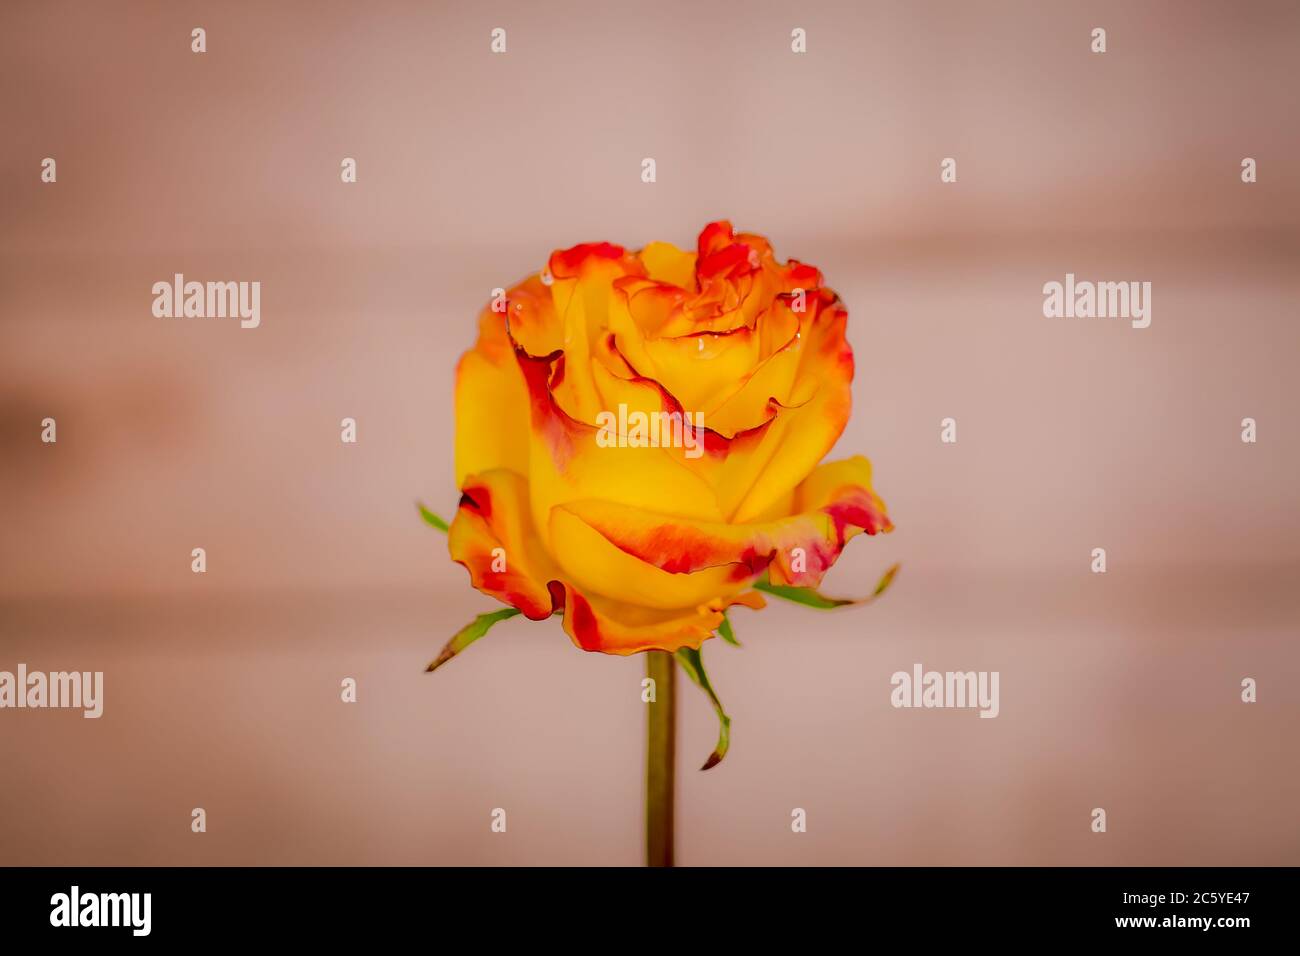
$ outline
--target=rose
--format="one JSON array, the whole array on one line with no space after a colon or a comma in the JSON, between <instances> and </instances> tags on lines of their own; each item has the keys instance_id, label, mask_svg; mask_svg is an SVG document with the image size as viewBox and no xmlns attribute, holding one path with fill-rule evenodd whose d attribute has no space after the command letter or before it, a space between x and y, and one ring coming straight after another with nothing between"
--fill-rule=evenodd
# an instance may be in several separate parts
<instances>
[{"instance_id":1,"label":"rose","mask_svg":"<svg viewBox=\"0 0 1300 956\"><path fill-rule=\"evenodd\" d=\"M695 253L657 242L634 253L604 242L554 252L546 270L521 282L482 311L477 342L457 366L455 467L461 502L449 532L450 556L468 569L473 586L537 620L562 611L564 631L583 649L618 654L697 647L719 629L729 606L764 607L756 586L815 587L852 536L892 530L882 502L872 491L870 463L861 456L819 465L846 426L854 357L844 335L848 313L816 269L795 261L779 263L766 240L717 221L702 230ZM642 421L663 425L657 436L682 439L649 443Z\"/></svg>"}]
</instances>

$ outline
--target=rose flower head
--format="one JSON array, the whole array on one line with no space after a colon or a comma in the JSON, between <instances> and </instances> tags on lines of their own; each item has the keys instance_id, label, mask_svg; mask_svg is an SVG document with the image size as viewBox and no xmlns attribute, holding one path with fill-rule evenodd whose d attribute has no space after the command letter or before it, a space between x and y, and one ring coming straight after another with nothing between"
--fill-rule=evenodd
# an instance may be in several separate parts
<instances>
[{"instance_id":1,"label":"rose flower head","mask_svg":"<svg viewBox=\"0 0 1300 956\"><path fill-rule=\"evenodd\" d=\"M509 606L457 634L432 669L478 637L496 620L519 612L535 621L562 613L564 630L580 649L614 654L673 651L692 678L707 688L698 651L715 633L734 641L725 613L733 604L761 610L764 592L818 606L838 604L814 591L852 536L892 531L884 504L872 489L870 463L862 456L822 463L849 420L854 362L846 336L847 310L812 265L777 260L767 240L720 221L705 226L693 251L656 241L635 252L609 243L584 244L553 253L545 270L496 295L480 316L477 342L457 365L455 471L462 498L448 534L450 556L468 570L473 586Z\"/></svg>"}]
</instances>

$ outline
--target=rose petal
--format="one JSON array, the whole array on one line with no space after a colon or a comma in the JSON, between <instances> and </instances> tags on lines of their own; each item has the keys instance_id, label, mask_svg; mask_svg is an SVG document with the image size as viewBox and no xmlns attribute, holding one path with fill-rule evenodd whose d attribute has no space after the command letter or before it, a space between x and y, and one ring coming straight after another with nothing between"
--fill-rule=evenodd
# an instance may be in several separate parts
<instances>
[{"instance_id":1,"label":"rose petal","mask_svg":"<svg viewBox=\"0 0 1300 956\"><path fill-rule=\"evenodd\" d=\"M457 365L454 395L456 426L454 458L457 485L462 486L466 474L503 468L524 475L528 468L528 396L506 328L504 316L489 309L480 315L478 341L474 349L464 354Z\"/></svg>"},{"instance_id":2,"label":"rose petal","mask_svg":"<svg viewBox=\"0 0 1300 956\"><path fill-rule=\"evenodd\" d=\"M816 586L852 537L862 532L873 534L893 530L883 502L871 489L871 468L866 458L856 457L820 466L796 491L793 502L799 511L785 519L757 524L684 522L671 516L626 508L606 501L588 500L569 502L552 515L552 527L565 527L564 541L583 549L584 559L615 570L621 587L634 587L639 601L641 590L669 594L680 601L694 582L708 582L722 593L727 586L744 587L766 571L774 585ZM622 554L613 557L601 540ZM794 561L795 548L802 549L802 560ZM581 568L573 561L574 568L594 574L594 569Z\"/></svg>"},{"instance_id":3,"label":"rose petal","mask_svg":"<svg viewBox=\"0 0 1300 956\"><path fill-rule=\"evenodd\" d=\"M495 470L468 476L463 485L461 502L448 534L448 547L451 558L466 567L475 588L519 609L531 619L539 620L553 614L554 606L547 584L558 575L557 569L542 547L528 507L528 488L525 479L509 471Z\"/></svg>"},{"instance_id":4,"label":"rose petal","mask_svg":"<svg viewBox=\"0 0 1300 956\"><path fill-rule=\"evenodd\" d=\"M623 655L649 650L676 651L684 647L698 648L703 641L712 637L727 607L739 604L756 610L766 606L762 596L752 590L725 600L713 601L699 608L675 611L652 610L622 605L594 595L585 594L571 584L557 583L556 589L563 597L565 630L577 646L584 650Z\"/></svg>"}]
</instances>

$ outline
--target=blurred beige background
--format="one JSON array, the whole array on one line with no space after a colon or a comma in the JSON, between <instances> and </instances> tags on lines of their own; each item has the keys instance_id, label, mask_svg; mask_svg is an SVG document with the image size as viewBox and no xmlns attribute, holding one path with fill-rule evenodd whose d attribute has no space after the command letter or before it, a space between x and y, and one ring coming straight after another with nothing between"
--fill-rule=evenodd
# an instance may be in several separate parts
<instances>
[{"instance_id":1,"label":"blurred beige background","mask_svg":"<svg viewBox=\"0 0 1300 956\"><path fill-rule=\"evenodd\" d=\"M642 661L579 653L553 622L510 621L435 676L422 670L451 632L494 603L473 591L412 503L453 511L451 375L490 291L542 266L551 248L592 240L689 243L713 217L770 236L779 254L815 263L848 304L858 367L854 416L834 455L868 453L898 532L851 545L825 590L859 594L893 560L904 564L893 590L876 607L824 615L786 605L734 616L743 649L707 646L712 678L733 716L733 751L716 771L696 773L716 734L705 699L686 686L680 731L679 862L686 864L1299 864L1300 507L1297 503L1300 203L1297 175L1300 8L1289 2L580 3L4 3L0 14L0 668L104 670L105 717L62 711L0 711L0 863L638 864L641 850ZM912 666L1001 671L1001 716L891 709L889 676ZM178 272L195 279L262 281L262 324L153 318L151 285ZM1041 286L1065 276L1153 282L1153 324L1043 318ZM488 54L492 27L508 29L508 54ZM1089 573L1091 548L1108 548L1109 573ZM356 447L338 441L344 415L360 423ZM338 701L343 676L358 678L358 704ZM1243 676L1259 680L1259 703L1238 701ZM341 158L357 158L359 183L339 183ZM190 834L190 808L208 810L208 834ZM491 808L507 808L508 834L489 833ZM1088 52L1092 27L1108 29L1108 53ZM191 574L190 549L207 548L209 573ZM58 419L58 445L39 442L43 417ZM1259 183L1240 183L1242 157L1258 159ZM958 419L958 444L939 443L943 417ZM1258 444L1238 440L1244 416L1258 419ZM1095 806L1109 811L1109 833L1088 831ZM938 182L945 156L958 159L958 183ZM207 29L208 53L190 53L192 27ZM793 27L808 30L808 53L789 52ZM808 810L808 833L789 832L794 806ZM38 181L45 156L57 158L58 183ZM657 159L658 183L639 182L644 156Z\"/></svg>"}]
</instances>

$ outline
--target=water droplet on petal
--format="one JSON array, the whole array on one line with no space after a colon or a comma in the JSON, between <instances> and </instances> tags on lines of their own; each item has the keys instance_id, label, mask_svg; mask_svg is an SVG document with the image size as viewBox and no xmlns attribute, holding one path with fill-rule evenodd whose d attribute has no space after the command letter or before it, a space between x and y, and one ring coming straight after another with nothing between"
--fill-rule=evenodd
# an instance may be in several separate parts
<instances>
[{"instance_id":1,"label":"water droplet on petal","mask_svg":"<svg viewBox=\"0 0 1300 956\"><path fill-rule=\"evenodd\" d=\"M702 352L704 349L704 341L702 337L698 339L698 350Z\"/></svg>"},{"instance_id":2,"label":"water droplet on petal","mask_svg":"<svg viewBox=\"0 0 1300 956\"><path fill-rule=\"evenodd\" d=\"M553 282L553 278L549 271L550 270L543 270L540 275L540 280L544 286L551 286Z\"/></svg>"}]
</instances>

